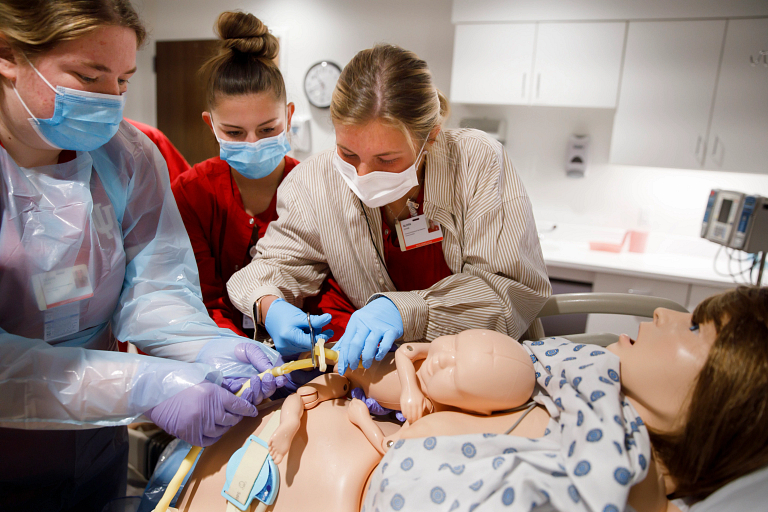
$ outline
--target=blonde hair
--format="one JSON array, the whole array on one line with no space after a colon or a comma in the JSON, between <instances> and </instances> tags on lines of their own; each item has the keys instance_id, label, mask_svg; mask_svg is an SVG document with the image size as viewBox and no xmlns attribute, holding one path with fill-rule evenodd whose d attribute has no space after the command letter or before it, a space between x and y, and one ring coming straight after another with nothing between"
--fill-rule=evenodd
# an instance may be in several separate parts
<instances>
[{"instance_id":1,"label":"blonde hair","mask_svg":"<svg viewBox=\"0 0 768 512\"><path fill-rule=\"evenodd\" d=\"M400 130L408 139L413 150L424 142L435 127L442 125L449 113L449 102L434 85L427 63L412 52L395 45L381 44L359 52L343 69L332 96L331 117L334 124L361 126L377 119Z\"/></svg>"},{"instance_id":2,"label":"blonde hair","mask_svg":"<svg viewBox=\"0 0 768 512\"><path fill-rule=\"evenodd\" d=\"M222 40L219 51L203 65L200 71L206 82L206 98L209 108L214 107L219 95L234 95L253 94L268 91L272 92L277 100L285 101L286 93L283 77L274 60L279 55L279 41L269 32L268 27L252 14L238 11L226 11L220 14L215 25L215 30Z\"/></svg>"},{"instance_id":3,"label":"blonde hair","mask_svg":"<svg viewBox=\"0 0 768 512\"><path fill-rule=\"evenodd\" d=\"M0 5L0 31L10 47L30 57L46 53L62 42L76 39L102 26L109 25L130 28L136 33L137 47L142 45L146 37L146 31L129 0L1 0Z\"/></svg>"}]
</instances>

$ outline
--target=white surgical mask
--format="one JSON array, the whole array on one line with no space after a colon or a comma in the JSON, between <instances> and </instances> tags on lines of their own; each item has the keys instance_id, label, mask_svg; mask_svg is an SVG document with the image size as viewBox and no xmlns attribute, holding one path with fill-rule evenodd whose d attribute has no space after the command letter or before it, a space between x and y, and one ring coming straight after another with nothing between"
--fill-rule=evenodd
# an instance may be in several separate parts
<instances>
[{"instance_id":1,"label":"white surgical mask","mask_svg":"<svg viewBox=\"0 0 768 512\"><path fill-rule=\"evenodd\" d=\"M418 185L417 168L426 144L426 140L414 163L404 171L397 173L393 172L375 171L362 176L358 175L355 167L342 159L336 150L333 156L333 165L353 192L360 198L365 205L371 208L376 208L384 206L401 198L410 190Z\"/></svg>"}]
</instances>

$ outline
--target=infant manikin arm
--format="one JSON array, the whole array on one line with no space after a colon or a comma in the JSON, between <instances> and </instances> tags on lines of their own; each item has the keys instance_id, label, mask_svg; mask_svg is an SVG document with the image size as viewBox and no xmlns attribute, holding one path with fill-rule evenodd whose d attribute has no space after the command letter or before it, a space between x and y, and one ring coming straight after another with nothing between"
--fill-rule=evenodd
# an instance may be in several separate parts
<instances>
[{"instance_id":1,"label":"infant manikin arm","mask_svg":"<svg viewBox=\"0 0 768 512\"><path fill-rule=\"evenodd\" d=\"M411 424L423 416L424 412L428 406L428 401L420 389L414 363L414 361L427 358L429 350L430 344L426 343L408 343L400 346L395 354L395 360L401 387L401 395L400 404L402 413Z\"/></svg>"},{"instance_id":2,"label":"infant manikin arm","mask_svg":"<svg viewBox=\"0 0 768 512\"><path fill-rule=\"evenodd\" d=\"M286 398L283 404L280 416L280 423L268 442L269 452L276 464L279 464L288 452L293 438L300 427L301 419L305 410L300 393L303 388L300 388L298 392Z\"/></svg>"},{"instance_id":3,"label":"infant manikin arm","mask_svg":"<svg viewBox=\"0 0 768 512\"><path fill-rule=\"evenodd\" d=\"M296 393L286 398L282 407L280 419L280 424L268 441L269 451L275 463L279 464L288 452L292 441L301 424L301 419L305 410L312 409L321 402L345 396L349 389L349 382L347 378L334 373L320 375L304 386L298 389Z\"/></svg>"},{"instance_id":4,"label":"infant manikin arm","mask_svg":"<svg viewBox=\"0 0 768 512\"><path fill-rule=\"evenodd\" d=\"M391 436L385 436L381 429L373 420L367 407L364 402L358 399L352 399L349 404L348 409L348 415L350 422L357 426L376 450L383 456L393 442L400 438L400 432L409 424L407 423Z\"/></svg>"}]
</instances>

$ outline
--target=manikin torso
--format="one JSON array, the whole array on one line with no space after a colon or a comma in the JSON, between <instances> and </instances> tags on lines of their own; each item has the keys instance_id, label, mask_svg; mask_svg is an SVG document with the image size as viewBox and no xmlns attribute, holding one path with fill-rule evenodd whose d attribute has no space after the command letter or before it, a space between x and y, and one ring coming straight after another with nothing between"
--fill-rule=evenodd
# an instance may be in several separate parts
<instances>
[{"instance_id":1,"label":"manikin torso","mask_svg":"<svg viewBox=\"0 0 768 512\"><path fill-rule=\"evenodd\" d=\"M388 443L391 439L479 433L503 434L523 415L524 411L487 414L462 412L456 406L444 407L436 401L435 393L430 394L430 381L435 381L435 371L428 376L423 368L430 360L411 357L412 366L406 372L418 379L418 389L412 396L424 391L436 411L406 426L370 418L363 402L342 398L351 386L363 388L367 396L376 398L384 407L397 408L404 397L400 364L396 367L393 355L389 354L384 360L367 370L357 370L342 377L336 374L325 374L304 386L284 401L281 419L292 417L297 426L289 441L289 449L278 465L280 472L280 488L275 504L268 510L291 511L302 509L359 512L370 477L379 463ZM221 440L204 451L179 500L179 511L226 511L227 503L221 495L225 480L226 465L231 455L244 444L249 435L260 433L281 403L276 403L272 408L265 408L257 418L246 418L224 435ZM671 490L663 469L653 457L646 479L631 488L628 502L638 511L680 511L665 498ZM535 407L510 434L533 439L542 437L550 418L544 407ZM492 372L483 367L470 374L484 376L476 382L486 386L495 379ZM447 381L447 388L472 387L474 381ZM495 387L501 389L510 382L504 376ZM405 344L414 346L410 356L427 344ZM499 358L492 352L494 362ZM640 335L637 342L645 342ZM489 352L482 346L480 352ZM439 365L444 369L451 365Z\"/></svg>"},{"instance_id":2,"label":"manikin torso","mask_svg":"<svg viewBox=\"0 0 768 512\"><path fill-rule=\"evenodd\" d=\"M349 419L355 415L355 402L342 397L353 387L361 387L367 396L375 397L380 405L399 410L402 388L393 353L380 362L376 362L367 370L359 369L342 376L333 373L320 376L286 399L282 406L281 428L291 419L297 421L295 429L288 437L289 449L278 465L280 472L280 488L276 502L269 510L292 511L300 509L359 512L369 478L382 456L370 434L371 425L357 426ZM245 443L250 434L258 435L280 405L276 403L273 408L264 409L257 418L246 418L233 428L215 445L204 450L178 502L180 511L226 511L226 502L220 493L224 485L226 466L230 456ZM504 433L523 415L523 411L490 415L474 414L436 404L436 412L428 414L406 428L387 420L372 419L371 424L385 439L473 433ZM525 437L541 437L550 418L544 408L536 406L514 430L514 434ZM426 389L422 361L429 363L429 359L416 359L412 364L417 373L420 387ZM498 342L517 343L505 336ZM279 428L274 437L281 436ZM369 419L366 409L363 416ZM529 357L523 350L525 360Z\"/></svg>"}]
</instances>

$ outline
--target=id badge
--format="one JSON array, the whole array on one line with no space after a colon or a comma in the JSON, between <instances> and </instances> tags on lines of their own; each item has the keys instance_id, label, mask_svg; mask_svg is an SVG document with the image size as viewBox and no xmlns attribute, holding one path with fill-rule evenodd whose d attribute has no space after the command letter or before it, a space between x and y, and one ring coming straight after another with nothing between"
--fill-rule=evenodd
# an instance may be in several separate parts
<instances>
[{"instance_id":1,"label":"id badge","mask_svg":"<svg viewBox=\"0 0 768 512\"><path fill-rule=\"evenodd\" d=\"M44 315L44 340L46 342L79 332L80 308L80 303L76 302L45 310Z\"/></svg>"},{"instance_id":2,"label":"id badge","mask_svg":"<svg viewBox=\"0 0 768 512\"><path fill-rule=\"evenodd\" d=\"M32 275L32 284L39 310L43 311L86 299L93 296L93 290L91 285L87 265L81 264L76 266L44 273Z\"/></svg>"},{"instance_id":3,"label":"id badge","mask_svg":"<svg viewBox=\"0 0 768 512\"><path fill-rule=\"evenodd\" d=\"M401 251L405 251L443 241L443 234L440 224L428 218L423 214L400 221L396 224L396 228Z\"/></svg>"}]
</instances>

